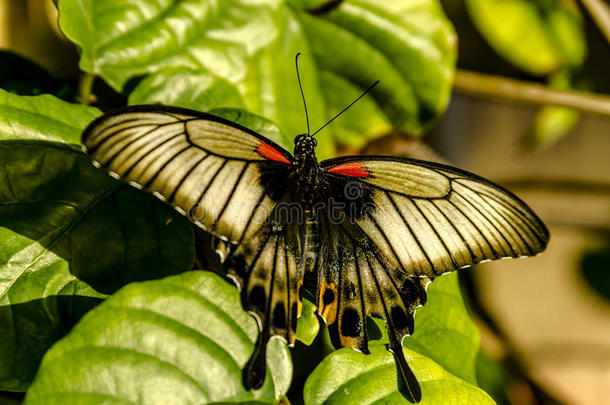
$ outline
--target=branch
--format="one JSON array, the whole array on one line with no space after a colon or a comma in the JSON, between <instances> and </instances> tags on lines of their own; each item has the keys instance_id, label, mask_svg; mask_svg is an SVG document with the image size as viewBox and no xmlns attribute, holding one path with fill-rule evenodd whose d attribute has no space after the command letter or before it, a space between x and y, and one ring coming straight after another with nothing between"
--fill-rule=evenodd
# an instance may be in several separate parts
<instances>
[{"instance_id":1,"label":"branch","mask_svg":"<svg viewBox=\"0 0 610 405\"><path fill-rule=\"evenodd\" d=\"M608 43L610 44L610 7L601 0L581 0L581 2L597 25L599 29L605 37Z\"/></svg>"},{"instance_id":2,"label":"branch","mask_svg":"<svg viewBox=\"0 0 610 405\"><path fill-rule=\"evenodd\" d=\"M90 73L83 73L78 83L77 98L80 103L87 105L89 105L96 101L94 95L92 94L93 86L96 76Z\"/></svg>"},{"instance_id":3,"label":"branch","mask_svg":"<svg viewBox=\"0 0 610 405\"><path fill-rule=\"evenodd\" d=\"M454 89L460 92L477 96L489 97L504 100L543 105L553 105L571 108L590 113L606 116L610 116L610 97L598 94L581 91L565 91L553 89L537 83L528 82L497 76L462 70L458 70L455 76Z\"/></svg>"}]
</instances>

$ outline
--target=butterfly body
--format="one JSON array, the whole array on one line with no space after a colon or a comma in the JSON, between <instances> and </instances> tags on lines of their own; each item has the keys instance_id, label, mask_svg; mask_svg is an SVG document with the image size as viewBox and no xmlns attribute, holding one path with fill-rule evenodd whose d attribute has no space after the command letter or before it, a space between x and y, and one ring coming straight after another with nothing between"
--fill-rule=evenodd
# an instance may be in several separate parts
<instances>
[{"instance_id":1,"label":"butterfly body","mask_svg":"<svg viewBox=\"0 0 610 405\"><path fill-rule=\"evenodd\" d=\"M474 174L440 164L389 156L348 156L318 162L315 155L316 139L305 133L295 138L294 156L262 135L223 118L180 108L144 104L110 113L95 120L83 133L83 146L95 165L130 184L149 191L189 218L194 224L227 243L225 271L241 290L242 306L254 316L262 333L244 375L247 386L259 388L266 376L265 355L267 341L275 335L294 345L304 283L313 285L317 313L326 321L333 344L368 353L367 316L383 320L387 327L390 351L395 355L402 380L415 401L421 400L421 389L403 354L402 339L413 333L415 308L425 304L427 284L442 274L491 259L536 255L545 248L549 236L545 226L526 204L510 192Z\"/></svg>"}]
</instances>

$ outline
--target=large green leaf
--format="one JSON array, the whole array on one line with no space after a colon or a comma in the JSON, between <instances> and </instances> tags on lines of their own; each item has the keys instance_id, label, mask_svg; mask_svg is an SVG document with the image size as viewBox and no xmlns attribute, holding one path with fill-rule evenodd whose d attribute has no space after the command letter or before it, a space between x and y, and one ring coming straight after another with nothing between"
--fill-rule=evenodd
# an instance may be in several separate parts
<instances>
[{"instance_id":1,"label":"large green leaf","mask_svg":"<svg viewBox=\"0 0 610 405\"><path fill-rule=\"evenodd\" d=\"M65 334L81 315L101 300L104 295L131 281L157 278L191 269L194 255L192 232L188 221L153 197L118 182L92 166L88 158L77 147L65 142L76 142L85 124L99 113L95 109L68 104L50 96L22 97L0 92L0 108L3 118L0 124L0 331L0 390L24 390L30 382L46 349L56 340Z\"/></svg>"},{"instance_id":2,"label":"large green leaf","mask_svg":"<svg viewBox=\"0 0 610 405\"><path fill-rule=\"evenodd\" d=\"M213 71L224 77L235 79L243 78L250 57L273 41L278 35L276 16L281 6L281 0L225 0L221 2L205 0L148 0L135 2L128 0L59 0L60 25L64 33L82 49L80 67L85 71L101 75L114 87L119 89L131 78L155 72L161 68L179 66L186 68Z\"/></svg>"},{"instance_id":3,"label":"large green leaf","mask_svg":"<svg viewBox=\"0 0 610 405\"><path fill-rule=\"evenodd\" d=\"M343 2L337 7L322 15L300 14L320 69L340 76L362 88L366 87L378 78L381 82L372 95L393 124L412 133L418 133L446 108L453 78L455 55L455 37L451 27L446 20L439 2L434 0L411 2L399 1L350 0Z\"/></svg>"},{"instance_id":4,"label":"large green leaf","mask_svg":"<svg viewBox=\"0 0 610 405\"><path fill-rule=\"evenodd\" d=\"M33 139L80 144L80 135L83 128L101 113L96 108L66 103L50 95L30 96L19 96L0 89L0 141L11 139Z\"/></svg>"},{"instance_id":5,"label":"large green leaf","mask_svg":"<svg viewBox=\"0 0 610 405\"><path fill-rule=\"evenodd\" d=\"M307 380L304 391L305 405L315 405L319 404L332 405L351 404L355 405L376 404L411 404L406 393L406 388L398 390L397 369L393 355L381 346L372 346L370 354L365 355L346 348L338 350L325 358ZM405 348L405 354L421 386L423 396L420 404L442 405L493 405L494 401L481 389L454 376L430 359Z\"/></svg>"},{"instance_id":6,"label":"large green leaf","mask_svg":"<svg viewBox=\"0 0 610 405\"><path fill-rule=\"evenodd\" d=\"M582 64L586 55L586 40L577 6L572 0L533 1L529 0L466 0L470 15L474 23L496 52L518 67L532 74L547 74L560 68L578 66Z\"/></svg>"},{"instance_id":7,"label":"large green leaf","mask_svg":"<svg viewBox=\"0 0 610 405\"><path fill-rule=\"evenodd\" d=\"M191 70L178 67L172 67L159 70L143 79L129 96L129 104L159 103L198 110L208 111L212 109L227 107L236 108L241 108L245 107L243 99L235 85L220 77L201 70Z\"/></svg>"},{"instance_id":8,"label":"large green leaf","mask_svg":"<svg viewBox=\"0 0 610 405\"><path fill-rule=\"evenodd\" d=\"M129 97L130 104L140 104L153 102L179 106L206 111L225 107L242 108L265 117L276 123L285 140L279 144L292 151L294 135L306 132L306 122L295 73L294 57L299 52L307 50L307 43L303 33L291 10L284 7L274 16L279 37L250 59L242 77L231 82L228 77L222 77L218 70L208 70L204 68L186 70L180 67L163 69L148 76L139 83ZM310 56L304 55L300 60L302 80L305 94L313 101L323 100L318 88L314 65ZM309 115L312 125L321 125L326 116L323 103L315 102L309 104ZM320 137L319 141L318 156L329 157L332 152L332 141L327 137Z\"/></svg>"},{"instance_id":9,"label":"large green leaf","mask_svg":"<svg viewBox=\"0 0 610 405\"><path fill-rule=\"evenodd\" d=\"M318 128L335 112L352 101L354 94L379 78L382 82L372 94L378 109L366 108L351 117L363 123L340 121L332 124L344 143L351 143L350 131L367 131L365 137L379 135L381 127L391 122L394 126L417 134L444 110L448 100L455 63L455 35L437 0L410 2L398 1L348 0L324 13L320 13L320 2L295 0L285 1L165 1L149 0L135 3L125 0L60 0L60 26L66 35L82 48L81 68L101 76L118 90L131 80L147 75L135 87L130 103L160 102L202 109L213 107L244 107L277 123L281 130L293 136L306 130L304 116L294 68L295 53L302 52L301 75L308 106L312 130ZM332 154L330 136L319 138L319 155L326 158ZM360 134L352 139L356 145L362 142ZM370 118L370 111L375 109L377 117ZM210 89L212 96L201 95ZM226 83L235 86L231 91Z\"/></svg>"},{"instance_id":10,"label":"large green leaf","mask_svg":"<svg viewBox=\"0 0 610 405\"><path fill-rule=\"evenodd\" d=\"M280 339L271 339L267 353L268 367L265 383L259 391L245 391L242 381L242 370L253 351L258 329L253 318L242 310L237 290L212 273L197 271L156 281L132 284L122 289L84 317L68 336L51 348L43 360L40 370L26 397L26 404L104 403L161 404L276 403L287 391L291 380L292 368L287 345Z\"/></svg>"},{"instance_id":11,"label":"large green leaf","mask_svg":"<svg viewBox=\"0 0 610 405\"><path fill-rule=\"evenodd\" d=\"M457 273L439 277L428 287L428 303L416 313L414 335L406 338L404 342L407 358L422 387L424 403L463 404L494 403L486 394L476 387L476 359L478 351L479 338L477 329L469 317L463 302L458 285ZM381 333L376 340L370 341L371 355L365 355L349 349L342 349L329 355L316 369L311 375L306 385L305 394L307 404L338 403L349 398L356 404L368 404L383 399L395 403L409 403L402 397L397 380L397 369L392 355L386 351L387 336L381 322L375 322ZM340 367L350 364L345 370ZM327 382L321 385L321 381Z\"/></svg>"},{"instance_id":12,"label":"large green leaf","mask_svg":"<svg viewBox=\"0 0 610 405\"><path fill-rule=\"evenodd\" d=\"M353 108L346 110L339 122L342 125L336 125L333 129L334 137L337 142L358 149L363 148L370 139L389 133L393 129L378 105L372 98L364 98L359 101L358 108ZM329 115L334 116L345 108L345 99L356 99L361 93L361 89L345 78L328 71L321 71L320 76L320 82L324 93Z\"/></svg>"}]
</instances>

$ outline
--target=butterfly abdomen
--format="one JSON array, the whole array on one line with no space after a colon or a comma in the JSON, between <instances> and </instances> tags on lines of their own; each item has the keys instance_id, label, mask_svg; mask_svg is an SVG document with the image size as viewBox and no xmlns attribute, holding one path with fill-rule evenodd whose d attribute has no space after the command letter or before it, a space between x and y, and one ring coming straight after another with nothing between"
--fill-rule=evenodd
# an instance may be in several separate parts
<instances>
[{"instance_id":1,"label":"butterfly abdomen","mask_svg":"<svg viewBox=\"0 0 610 405\"><path fill-rule=\"evenodd\" d=\"M319 250L318 222L317 221L316 215L311 209L306 209L304 213L305 226L304 229L304 246L303 250L304 264L304 269L305 273L311 272L315 271Z\"/></svg>"}]
</instances>

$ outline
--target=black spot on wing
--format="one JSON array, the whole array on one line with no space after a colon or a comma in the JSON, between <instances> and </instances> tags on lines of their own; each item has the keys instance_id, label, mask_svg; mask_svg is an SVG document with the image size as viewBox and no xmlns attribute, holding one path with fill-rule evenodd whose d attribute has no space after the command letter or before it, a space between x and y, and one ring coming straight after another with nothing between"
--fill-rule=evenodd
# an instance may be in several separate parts
<instances>
[{"instance_id":1,"label":"black spot on wing","mask_svg":"<svg viewBox=\"0 0 610 405\"><path fill-rule=\"evenodd\" d=\"M325 306L329 305L334 302L335 298L335 293L330 289L326 289L323 295L322 299Z\"/></svg>"},{"instance_id":2,"label":"black spot on wing","mask_svg":"<svg viewBox=\"0 0 610 405\"><path fill-rule=\"evenodd\" d=\"M427 297L424 289L419 282L415 281L411 278L405 278L399 288L399 292L404 302L414 306L424 305Z\"/></svg>"},{"instance_id":3,"label":"black spot on wing","mask_svg":"<svg viewBox=\"0 0 610 405\"><path fill-rule=\"evenodd\" d=\"M282 302L278 302L275 306L273 310L273 315L272 317L273 321L273 326L279 329L284 329L287 327L286 322L286 313L284 304Z\"/></svg>"},{"instance_id":4,"label":"black spot on wing","mask_svg":"<svg viewBox=\"0 0 610 405\"><path fill-rule=\"evenodd\" d=\"M251 289L248 295L248 302L249 306L258 309L263 313L266 305L266 296L265 289L261 286L256 286Z\"/></svg>"},{"instance_id":5,"label":"black spot on wing","mask_svg":"<svg viewBox=\"0 0 610 405\"><path fill-rule=\"evenodd\" d=\"M414 322L413 318L411 314L407 315L401 307L397 306L393 306L391 309L390 314L394 328L398 331L407 330L409 334L412 334L414 329Z\"/></svg>"},{"instance_id":6,"label":"black spot on wing","mask_svg":"<svg viewBox=\"0 0 610 405\"><path fill-rule=\"evenodd\" d=\"M351 308L347 308L343 310L341 321L341 335L351 337L356 337L361 336L362 332L362 323L360 317L358 313L355 309Z\"/></svg>"}]
</instances>

